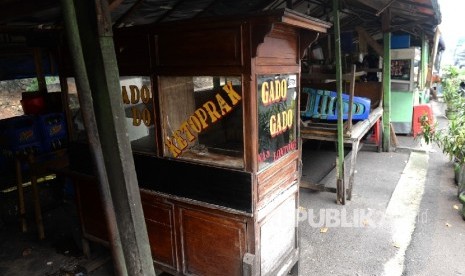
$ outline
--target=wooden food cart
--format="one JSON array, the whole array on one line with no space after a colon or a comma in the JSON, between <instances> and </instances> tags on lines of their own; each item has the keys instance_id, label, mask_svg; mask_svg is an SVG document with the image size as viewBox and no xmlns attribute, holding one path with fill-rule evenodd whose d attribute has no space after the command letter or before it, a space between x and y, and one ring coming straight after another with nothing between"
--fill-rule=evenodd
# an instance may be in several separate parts
<instances>
[{"instance_id":1,"label":"wooden food cart","mask_svg":"<svg viewBox=\"0 0 465 276\"><path fill-rule=\"evenodd\" d=\"M304 52L320 32L325 32L330 27L328 23L307 17L290 10L281 10L247 17L223 18L127 28L115 31L115 46L121 78L121 93L134 159L152 255L156 268L178 275L282 275L297 267L299 257L298 226L299 184L301 156L299 125L300 60ZM75 185L84 238L106 244L108 237L96 178L92 168L84 160L89 160L86 143L75 143L69 146L71 176Z\"/></svg>"}]
</instances>

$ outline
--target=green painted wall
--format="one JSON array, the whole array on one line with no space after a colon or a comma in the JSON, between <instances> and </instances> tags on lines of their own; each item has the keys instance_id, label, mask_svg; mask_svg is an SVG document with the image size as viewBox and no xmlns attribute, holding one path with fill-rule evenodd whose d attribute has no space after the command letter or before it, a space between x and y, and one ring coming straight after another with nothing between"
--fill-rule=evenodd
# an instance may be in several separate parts
<instances>
[{"instance_id":1,"label":"green painted wall","mask_svg":"<svg viewBox=\"0 0 465 276\"><path fill-rule=\"evenodd\" d=\"M412 125L413 108L414 100L415 93L411 92L392 91L391 96L391 122L393 123L394 127L396 133L410 134Z\"/></svg>"}]
</instances>

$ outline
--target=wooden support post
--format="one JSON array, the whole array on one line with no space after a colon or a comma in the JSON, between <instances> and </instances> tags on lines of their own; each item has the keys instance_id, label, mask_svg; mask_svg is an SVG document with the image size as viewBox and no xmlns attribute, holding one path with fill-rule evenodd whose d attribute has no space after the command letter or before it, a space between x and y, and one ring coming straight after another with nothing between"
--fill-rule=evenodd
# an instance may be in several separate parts
<instances>
[{"instance_id":1,"label":"wooden support post","mask_svg":"<svg viewBox=\"0 0 465 276\"><path fill-rule=\"evenodd\" d=\"M25 216L26 211L25 210L24 192L23 187L23 181L21 167L21 162L18 156L15 160L16 178L17 184L18 198L19 212L19 216L21 227L23 233L27 232L27 222Z\"/></svg>"},{"instance_id":2,"label":"wooden support post","mask_svg":"<svg viewBox=\"0 0 465 276\"><path fill-rule=\"evenodd\" d=\"M431 87L432 85L433 78L432 74L434 69L434 65L436 62L437 55L439 42L441 33L438 27L436 27L433 45L433 49L432 49L429 61L429 68L427 76L427 87Z\"/></svg>"},{"instance_id":3,"label":"wooden support post","mask_svg":"<svg viewBox=\"0 0 465 276\"><path fill-rule=\"evenodd\" d=\"M335 50L334 48L336 59L335 58L336 66L336 76L337 98L337 112L338 116L337 119L338 139L337 146L338 144L337 165L337 204L345 204L346 195L345 191L344 170L344 144L343 113L342 90L342 71L341 56L340 33L340 16L338 4L338 0L333 0L334 29L335 43Z\"/></svg>"},{"instance_id":4,"label":"wooden support post","mask_svg":"<svg viewBox=\"0 0 465 276\"><path fill-rule=\"evenodd\" d=\"M253 276L257 275L256 263L256 259L254 254L249 253L245 253L243 259L243 271L242 275L245 276Z\"/></svg>"},{"instance_id":5,"label":"wooden support post","mask_svg":"<svg viewBox=\"0 0 465 276\"><path fill-rule=\"evenodd\" d=\"M43 71L42 56L40 48L34 48L33 50L35 69L36 69L36 73L38 84L38 88L39 92L43 93L47 93L47 90L45 77Z\"/></svg>"},{"instance_id":6,"label":"wooden support post","mask_svg":"<svg viewBox=\"0 0 465 276\"><path fill-rule=\"evenodd\" d=\"M383 33L384 52L383 59L383 151L389 152L391 147L390 139L391 133L391 81L391 54L390 50L391 38L391 33L387 31L389 29L390 19L390 9L387 9L383 14L383 28L386 32Z\"/></svg>"},{"instance_id":7,"label":"wooden support post","mask_svg":"<svg viewBox=\"0 0 465 276\"><path fill-rule=\"evenodd\" d=\"M420 90L424 90L426 85L426 81L428 70L428 53L429 51L428 40L425 34L422 35L421 55L421 65L420 74L421 72L419 86Z\"/></svg>"},{"instance_id":8,"label":"wooden support post","mask_svg":"<svg viewBox=\"0 0 465 276\"><path fill-rule=\"evenodd\" d=\"M357 140L352 143L351 161L350 166L349 178L349 182L347 192L347 200L351 200L352 196L352 191L354 182L355 172L357 157L359 149L359 140Z\"/></svg>"},{"instance_id":9,"label":"wooden support post","mask_svg":"<svg viewBox=\"0 0 465 276\"><path fill-rule=\"evenodd\" d=\"M353 102L355 86L355 78L356 66L354 63L352 66L351 75L349 97L349 106L347 123L347 127L348 131L351 131L352 127L353 107Z\"/></svg>"},{"instance_id":10,"label":"wooden support post","mask_svg":"<svg viewBox=\"0 0 465 276\"><path fill-rule=\"evenodd\" d=\"M395 146L393 147L397 147L399 144L397 137L394 130L393 124L391 122L390 127L390 132L391 132L390 137L391 143Z\"/></svg>"},{"instance_id":11,"label":"wooden support post","mask_svg":"<svg viewBox=\"0 0 465 276\"><path fill-rule=\"evenodd\" d=\"M84 60L83 49L81 42L81 37L79 31L75 5L73 0L61 0L61 4L68 42L72 59L80 105L83 119L87 133L89 145L100 186L100 189L106 221L109 226L108 231L115 272L116 275L127 275L125 262L118 230L114 225L116 220L104 162L102 150L97 128L92 102L91 91ZM90 248L87 241L83 241L83 251L86 256L90 256Z\"/></svg>"},{"instance_id":12,"label":"wooden support post","mask_svg":"<svg viewBox=\"0 0 465 276\"><path fill-rule=\"evenodd\" d=\"M45 237L43 222L40 201L40 196L39 189L37 181L37 173L35 167L35 162L33 154L29 154L27 158L28 163L30 168L30 175L32 191L32 194L34 206L35 218L38 235L39 240L43 240Z\"/></svg>"},{"instance_id":13,"label":"wooden support post","mask_svg":"<svg viewBox=\"0 0 465 276\"><path fill-rule=\"evenodd\" d=\"M125 117L119 96L121 92L118 69L113 42L112 25L107 1L84 1L62 0L62 7L68 39L73 57L73 64L75 69L82 112L94 161L96 167L106 215L115 267L115 275L155 275L146 226L143 214L139 188L134 166L133 156L129 141L126 135L127 131L125 123L121 118Z\"/></svg>"}]
</instances>

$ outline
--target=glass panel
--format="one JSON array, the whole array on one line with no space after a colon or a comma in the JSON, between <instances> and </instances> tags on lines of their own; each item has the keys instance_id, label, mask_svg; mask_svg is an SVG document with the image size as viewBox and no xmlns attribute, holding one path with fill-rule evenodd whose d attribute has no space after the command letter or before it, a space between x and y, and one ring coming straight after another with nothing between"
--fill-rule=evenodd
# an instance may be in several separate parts
<instances>
[{"instance_id":1,"label":"glass panel","mask_svg":"<svg viewBox=\"0 0 465 276\"><path fill-rule=\"evenodd\" d=\"M242 83L240 77L220 77L204 76L190 77L160 77L160 96L163 130L164 156L192 160L208 164L236 168L244 168L243 155L243 127L242 104Z\"/></svg>"},{"instance_id":2,"label":"glass panel","mask_svg":"<svg viewBox=\"0 0 465 276\"><path fill-rule=\"evenodd\" d=\"M153 154L157 153L156 149L153 104L153 95L151 89L151 84L150 77L144 76L136 77L120 77L121 89L121 94L129 140L133 151ZM78 95L75 83L74 78L68 78L69 104L74 132L76 140L86 140L86 134L80 108Z\"/></svg>"},{"instance_id":3,"label":"glass panel","mask_svg":"<svg viewBox=\"0 0 465 276\"><path fill-rule=\"evenodd\" d=\"M120 77L121 89L122 97L126 120L126 125L133 152L141 152L154 154L157 152L156 148L153 105L153 94L151 88L151 84L150 77L144 76L138 77Z\"/></svg>"},{"instance_id":4,"label":"glass panel","mask_svg":"<svg viewBox=\"0 0 465 276\"><path fill-rule=\"evenodd\" d=\"M391 63L391 79L396 80L410 80L411 60L409 59L405 59L401 60L392 60Z\"/></svg>"},{"instance_id":5,"label":"glass panel","mask_svg":"<svg viewBox=\"0 0 465 276\"><path fill-rule=\"evenodd\" d=\"M297 135L296 131L297 113L296 100L297 102L297 75L278 74L276 75L261 75L257 77L258 109L258 119L259 149L258 153L259 169L263 169L288 153L297 150Z\"/></svg>"}]
</instances>

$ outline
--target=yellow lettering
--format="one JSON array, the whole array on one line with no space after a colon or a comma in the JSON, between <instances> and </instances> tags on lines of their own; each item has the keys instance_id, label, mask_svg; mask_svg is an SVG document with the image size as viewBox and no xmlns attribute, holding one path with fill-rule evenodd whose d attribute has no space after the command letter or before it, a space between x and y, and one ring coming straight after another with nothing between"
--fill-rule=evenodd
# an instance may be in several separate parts
<instances>
[{"instance_id":1,"label":"yellow lettering","mask_svg":"<svg viewBox=\"0 0 465 276\"><path fill-rule=\"evenodd\" d=\"M130 104L129 98L127 93L126 86L122 86L122 95L123 103L126 104Z\"/></svg>"},{"instance_id":2,"label":"yellow lettering","mask_svg":"<svg viewBox=\"0 0 465 276\"><path fill-rule=\"evenodd\" d=\"M280 113L273 115L271 115L269 124L270 126L270 133L271 137L275 137L278 135L283 133L289 129L293 126L293 120L294 113L293 109L288 109L288 110L280 112Z\"/></svg>"},{"instance_id":3,"label":"yellow lettering","mask_svg":"<svg viewBox=\"0 0 465 276\"><path fill-rule=\"evenodd\" d=\"M176 130L173 136L174 140L175 139L179 149L182 151L183 150L187 147L188 143L186 141L181 135L182 134L180 130Z\"/></svg>"},{"instance_id":4,"label":"yellow lettering","mask_svg":"<svg viewBox=\"0 0 465 276\"><path fill-rule=\"evenodd\" d=\"M180 156L179 155L182 151L174 145L170 139L166 139L165 142L165 144L170 151L174 157Z\"/></svg>"},{"instance_id":5,"label":"yellow lettering","mask_svg":"<svg viewBox=\"0 0 465 276\"><path fill-rule=\"evenodd\" d=\"M202 129L204 129L209 126L208 125L206 122L207 118L207 114L206 111L201 108L199 108L194 112L197 117L199 120L202 126Z\"/></svg>"},{"instance_id":6,"label":"yellow lettering","mask_svg":"<svg viewBox=\"0 0 465 276\"><path fill-rule=\"evenodd\" d=\"M269 88L269 103L274 103L275 101L275 93L274 89L275 90L273 85L274 84L270 83Z\"/></svg>"},{"instance_id":7,"label":"yellow lettering","mask_svg":"<svg viewBox=\"0 0 465 276\"><path fill-rule=\"evenodd\" d=\"M287 111L283 111L281 115L282 116L281 125L282 123L282 128L281 133L285 132L288 128L288 120Z\"/></svg>"},{"instance_id":8,"label":"yellow lettering","mask_svg":"<svg viewBox=\"0 0 465 276\"><path fill-rule=\"evenodd\" d=\"M165 145L174 157L178 157L188 146L190 144L197 139L197 134L202 132L202 130L208 128L210 122L214 123L233 110L233 106L240 102L241 96L234 89L230 81L222 88L226 92L233 105L228 101L219 93L215 94L216 103L211 100L204 103L200 108L196 109L192 115L185 121L181 123L180 127L175 131L171 138L166 138ZM141 89L141 97L143 101L148 100L149 90L143 87Z\"/></svg>"},{"instance_id":9,"label":"yellow lettering","mask_svg":"<svg viewBox=\"0 0 465 276\"><path fill-rule=\"evenodd\" d=\"M138 103L140 99L140 95L138 87L134 85L130 85L129 88L130 86L131 96L131 103L134 104Z\"/></svg>"},{"instance_id":10,"label":"yellow lettering","mask_svg":"<svg viewBox=\"0 0 465 276\"><path fill-rule=\"evenodd\" d=\"M262 84L261 95L263 105L268 105L269 97L268 83L266 82L265 82Z\"/></svg>"},{"instance_id":11,"label":"yellow lettering","mask_svg":"<svg viewBox=\"0 0 465 276\"><path fill-rule=\"evenodd\" d=\"M188 127L188 125L187 121L186 121L182 123L180 129L181 130L186 134L187 138L189 141L193 141L195 138L195 136L193 136Z\"/></svg>"},{"instance_id":12,"label":"yellow lettering","mask_svg":"<svg viewBox=\"0 0 465 276\"><path fill-rule=\"evenodd\" d=\"M212 101L207 101L203 106L209 115L212 123L216 122L221 116L216 109L216 107Z\"/></svg>"},{"instance_id":13,"label":"yellow lettering","mask_svg":"<svg viewBox=\"0 0 465 276\"><path fill-rule=\"evenodd\" d=\"M142 110L142 118L145 125L145 126L149 127L150 126L152 122L151 118L151 114L149 110L147 108L144 108L143 112Z\"/></svg>"},{"instance_id":14,"label":"yellow lettering","mask_svg":"<svg viewBox=\"0 0 465 276\"><path fill-rule=\"evenodd\" d=\"M277 117L276 120L276 135L282 133L282 125L281 127L282 122L280 114L279 114L275 117Z\"/></svg>"},{"instance_id":15,"label":"yellow lettering","mask_svg":"<svg viewBox=\"0 0 465 276\"><path fill-rule=\"evenodd\" d=\"M227 81L227 83L224 87L223 85L223 90L226 91L234 107L241 99L241 97L233 88L232 83L231 81Z\"/></svg>"},{"instance_id":16,"label":"yellow lettering","mask_svg":"<svg viewBox=\"0 0 465 276\"><path fill-rule=\"evenodd\" d=\"M143 85L140 92L142 101L146 104L149 103L150 99L151 99L150 90L146 85Z\"/></svg>"},{"instance_id":17,"label":"yellow lettering","mask_svg":"<svg viewBox=\"0 0 465 276\"><path fill-rule=\"evenodd\" d=\"M284 100L287 98L287 83L286 79L282 79L284 80L281 80L281 99Z\"/></svg>"},{"instance_id":18,"label":"yellow lettering","mask_svg":"<svg viewBox=\"0 0 465 276\"><path fill-rule=\"evenodd\" d=\"M220 94L216 94L216 99L222 113L221 113L223 116L231 111L232 109L227 103L221 96Z\"/></svg>"},{"instance_id":19,"label":"yellow lettering","mask_svg":"<svg viewBox=\"0 0 465 276\"><path fill-rule=\"evenodd\" d=\"M290 129L293 125L294 120L293 118L294 114L293 109L289 109L287 112L288 122L288 128Z\"/></svg>"},{"instance_id":20,"label":"yellow lettering","mask_svg":"<svg viewBox=\"0 0 465 276\"><path fill-rule=\"evenodd\" d=\"M271 115L270 119L270 123L269 125L270 129L270 133L271 137L274 137L276 134L276 117L275 115Z\"/></svg>"},{"instance_id":21,"label":"yellow lettering","mask_svg":"<svg viewBox=\"0 0 465 276\"><path fill-rule=\"evenodd\" d=\"M133 107L131 108L133 121L133 126L140 126L141 124L140 111L135 107Z\"/></svg>"},{"instance_id":22,"label":"yellow lettering","mask_svg":"<svg viewBox=\"0 0 465 276\"><path fill-rule=\"evenodd\" d=\"M202 129L202 123L200 121L197 117L192 115L189 119L188 121L189 125L195 132L200 133Z\"/></svg>"}]
</instances>

